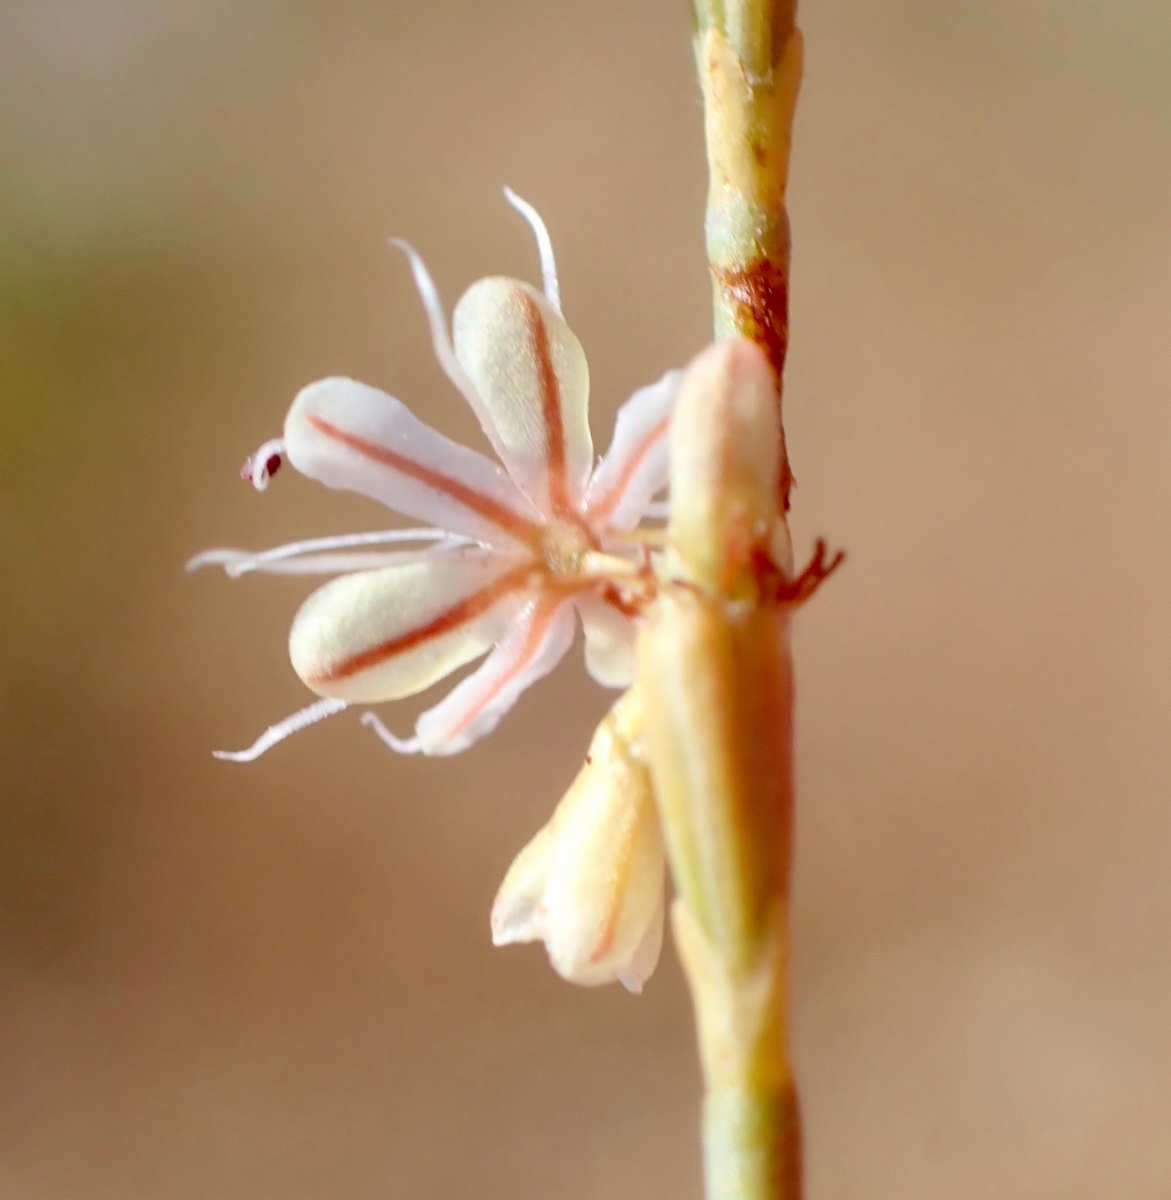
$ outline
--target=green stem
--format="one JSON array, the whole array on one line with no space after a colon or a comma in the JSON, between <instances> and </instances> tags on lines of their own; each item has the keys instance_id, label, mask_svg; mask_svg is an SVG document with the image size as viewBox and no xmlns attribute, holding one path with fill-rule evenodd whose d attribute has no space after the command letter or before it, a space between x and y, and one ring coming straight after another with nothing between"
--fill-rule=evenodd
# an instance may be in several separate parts
<instances>
[{"instance_id":1,"label":"green stem","mask_svg":"<svg viewBox=\"0 0 1171 1200\"><path fill-rule=\"evenodd\" d=\"M779 391L788 344L789 226L785 203L793 115L802 71L802 38L795 24L795 0L695 0L695 49L705 105L705 126L710 178L705 230L712 279L715 333L718 337L743 336L759 344L771 360ZM783 425L781 497L786 511L792 478L784 448Z\"/></svg>"},{"instance_id":2,"label":"green stem","mask_svg":"<svg viewBox=\"0 0 1171 1200\"><path fill-rule=\"evenodd\" d=\"M728 1087L706 1093L703 1109L703 1129L705 1184L707 1200L787 1200L800 1196L801 1176L799 1119L795 1091L791 1085L783 1089L764 1090L747 1087Z\"/></svg>"},{"instance_id":3,"label":"green stem","mask_svg":"<svg viewBox=\"0 0 1171 1200\"><path fill-rule=\"evenodd\" d=\"M641 653L655 679L654 658L669 675L672 664L687 663L679 688L650 688L651 741L655 785L679 896L672 911L676 939L694 998L706 1087L703 1126L706 1200L801 1200L801 1123L788 1054L788 920L791 841L791 675L785 636L754 627L772 616L729 621L716 605L685 597L676 613L662 610L659 633L645 637ZM778 407L775 434L780 442L778 513L787 511L792 480L779 408L788 339L790 236L785 202L794 111L802 72L802 38L795 24L796 0L695 0L695 51L703 95L710 180L705 220L716 337L748 337L765 351L775 379Z\"/></svg>"},{"instance_id":4,"label":"green stem","mask_svg":"<svg viewBox=\"0 0 1171 1200\"><path fill-rule=\"evenodd\" d=\"M640 633L639 670L645 705L644 734L677 895L672 912L675 941L692 991L706 1089L703 1124L707 1200L800 1200L801 1190L799 1115L790 1062L788 1027L788 944L789 872L792 814L792 696L786 613L766 606L746 615L722 598L684 589L660 596L655 613Z\"/></svg>"}]
</instances>

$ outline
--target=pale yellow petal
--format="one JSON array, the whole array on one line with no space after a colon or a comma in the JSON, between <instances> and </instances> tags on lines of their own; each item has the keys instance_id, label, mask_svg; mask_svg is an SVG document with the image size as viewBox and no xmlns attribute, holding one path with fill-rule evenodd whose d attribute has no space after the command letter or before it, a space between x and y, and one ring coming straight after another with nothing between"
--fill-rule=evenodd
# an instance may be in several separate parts
<instances>
[{"instance_id":1,"label":"pale yellow petal","mask_svg":"<svg viewBox=\"0 0 1171 1200\"><path fill-rule=\"evenodd\" d=\"M453 317L453 334L456 356L482 398L496 432L496 444L509 474L525 493L546 515L565 516L579 510L593 463L592 441L588 421L589 372L581 344L547 298L524 283L494 276L474 283L457 304Z\"/></svg>"},{"instance_id":2,"label":"pale yellow petal","mask_svg":"<svg viewBox=\"0 0 1171 1200\"><path fill-rule=\"evenodd\" d=\"M548 823L518 856L501 887L493 913L493 931L496 942L544 940L553 967L567 980L593 986L620 980L631 990L638 990L654 968L661 944L664 850L648 772L638 749L636 731L639 713L639 700L629 692L604 720L590 746L586 763Z\"/></svg>"},{"instance_id":3,"label":"pale yellow petal","mask_svg":"<svg viewBox=\"0 0 1171 1200\"><path fill-rule=\"evenodd\" d=\"M526 559L479 550L454 554L437 554L428 560L348 575L330 582L309 597L295 618L290 635L290 655L297 674L314 692L352 702L376 702L415 694L490 649L528 598L522 589L530 569Z\"/></svg>"}]
</instances>

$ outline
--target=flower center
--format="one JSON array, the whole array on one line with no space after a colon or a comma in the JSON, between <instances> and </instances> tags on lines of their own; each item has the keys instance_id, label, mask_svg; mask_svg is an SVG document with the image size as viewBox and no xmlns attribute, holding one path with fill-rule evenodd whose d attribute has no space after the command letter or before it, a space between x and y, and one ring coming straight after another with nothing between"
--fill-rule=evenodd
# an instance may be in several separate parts
<instances>
[{"instance_id":1,"label":"flower center","mask_svg":"<svg viewBox=\"0 0 1171 1200\"><path fill-rule=\"evenodd\" d=\"M579 573L583 559L594 547L588 532L580 523L554 519L541 531L540 554L551 573L555 575L571 575Z\"/></svg>"}]
</instances>

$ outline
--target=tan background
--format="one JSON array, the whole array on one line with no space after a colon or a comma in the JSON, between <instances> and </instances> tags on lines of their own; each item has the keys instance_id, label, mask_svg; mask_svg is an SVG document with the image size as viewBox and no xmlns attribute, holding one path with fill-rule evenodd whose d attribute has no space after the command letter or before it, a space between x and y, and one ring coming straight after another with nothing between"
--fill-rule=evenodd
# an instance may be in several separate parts
<instances>
[{"instance_id":1,"label":"tan background","mask_svg":"<svg viewBox=\"0 0 1171 1200\"><path fill-rule=\"evenodd\" d=\"M346 714L247 768L212 762L306 700L285 659L285 633L305 583L181 573L194 550L379 526L378 510L286 474L261 498L234 479L242 457L278 426L297 387L332 372L387 386L445 431L475 439L473 422L434 365L408 274L384 239L404 234L426 254L449 304L478 275L537 271L529 235L498 194L508 182L540 207L553 230L569 317L591 355L599 443L624 395L697 349L707 330L700 125L684 2L535 4L1 0L0 5L0 772L0 1194L6 1200L212 1200L697 1197L696 1087L688 1001L671 951L644 998L572 988L553 977L538 949L492 951L486 917L499 876L570 779L604 699L575 662L529 695L491 740L453 761L396 760ZM788 403L799 547L822 532L850 549L849 566L801 617L795 1019L812 1200L1165 1199L1171 1192L1171 80L1171 7L1161 0L808 0L809 61L794 162L795 293ZM383 711L401 732L413 708Z\"/></svg>"}]
</instances>

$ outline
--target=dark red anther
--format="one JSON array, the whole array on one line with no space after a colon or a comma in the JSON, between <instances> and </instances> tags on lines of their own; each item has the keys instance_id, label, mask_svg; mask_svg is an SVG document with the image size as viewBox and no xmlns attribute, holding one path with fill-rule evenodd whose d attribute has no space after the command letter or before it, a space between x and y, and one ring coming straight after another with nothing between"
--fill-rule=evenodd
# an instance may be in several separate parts
<instances>
[{"instance_id":1,"label":"dark red anther","mask_svg":"<svg viewBox=\"0 0 1171 1200\"><path fill-rule=\"evenodd\" d=\"M268 456L263 465L263 474L262 479L266 481L275 475L282 465L283 460L280 454L274 452ZM256 456L251 456L245 461L240 470L240 478L245 481L255 486L257 482L257 471Z\"/></svg>"}]
</instances>

